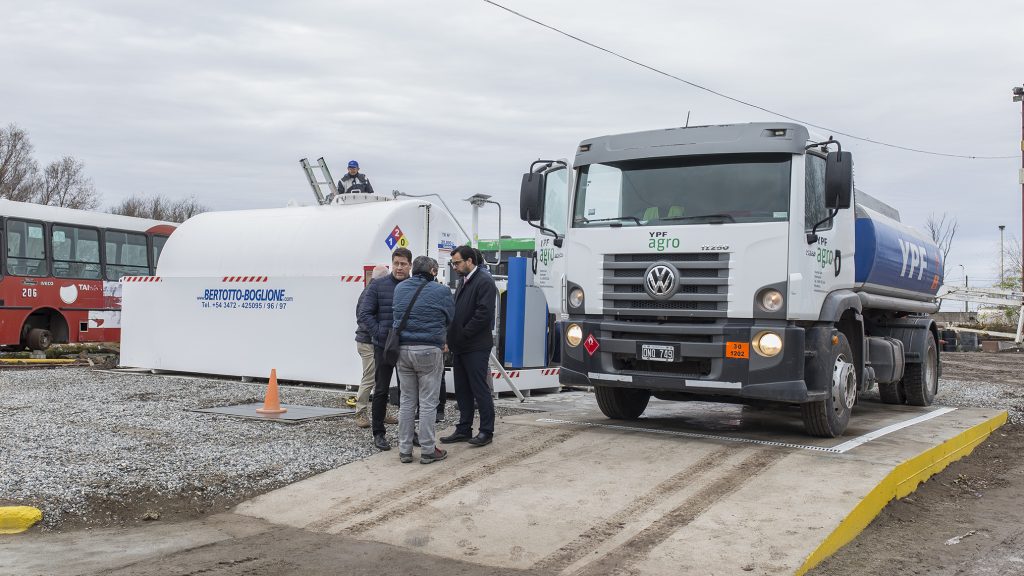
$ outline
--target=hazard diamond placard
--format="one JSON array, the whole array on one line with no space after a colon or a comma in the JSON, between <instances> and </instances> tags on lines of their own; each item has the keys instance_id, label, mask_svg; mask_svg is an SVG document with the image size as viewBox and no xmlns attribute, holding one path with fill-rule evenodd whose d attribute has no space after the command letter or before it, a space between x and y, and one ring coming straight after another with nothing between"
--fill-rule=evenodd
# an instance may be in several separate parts
<instances>
[{"instance_id":1,"label":"hazard diamond placard","mask_svg":"<svg viewBox=\"0 0 1024 576\"><path fill-rule=\"evenodd\" d=\"M583 344L589 355L593 355L597 350L600 346L598 341L591 333L585 340Z\"/></svg>"}]
</instances>

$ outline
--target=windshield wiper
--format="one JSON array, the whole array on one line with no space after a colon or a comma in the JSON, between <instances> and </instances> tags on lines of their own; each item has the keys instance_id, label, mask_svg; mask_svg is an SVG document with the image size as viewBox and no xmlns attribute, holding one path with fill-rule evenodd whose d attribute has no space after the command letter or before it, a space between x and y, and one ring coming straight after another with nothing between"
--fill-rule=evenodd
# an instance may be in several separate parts
<instances>
[{"instance_id":1,"label":"windshield wiper","mask_svg":"<svg viewBox=\"0 0 1024 576\"><path fill-rule=\"evenodd\" d=\"M636 217L632 216L622 216L609 218L595 219L591 220L581 216L576 218L577 221L589 224L589 223L613 221L620 222L624 220L630 220L634 221L638 225L642 225L641 221Z\"/></svg>"},{"instance_id":2,"label":"windshield wiper","mask_svg":"<svg viewBox=\"0 0 1024 576\"><path fill-rule=\"evenodd\" d=\"M708 214L706 215L680 216L661 218L658 221L681 221L685 220L712 219L720 220L721 221L716 223L735 222L734 216L727 214Z\"/></svg>"}]
</instances>

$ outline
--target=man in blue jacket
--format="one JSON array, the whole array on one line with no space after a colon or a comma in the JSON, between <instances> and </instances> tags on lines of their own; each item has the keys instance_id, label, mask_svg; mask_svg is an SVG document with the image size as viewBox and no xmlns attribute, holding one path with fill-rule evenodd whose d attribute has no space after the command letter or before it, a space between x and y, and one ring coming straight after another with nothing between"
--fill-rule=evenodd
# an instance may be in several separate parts
<instances>
[{"instance_id":1,"label":"man in blue jacket","mask_svg":"<svg viewBox=\"0 0 1024 576\"><path fill-rule=\"evenodd\" d=\"M460 413L460 418L454 433L440 439L444 443L467 441L473 446L486 446L492 442L495 415L491 387L489 383L489 360L493 344L492 332L494 325L497 290L491 274L479 264L480 253L469 246L460 246L452 251L450 262L454 270L463 277L455 293L455 315L448 332L448 346L453 355L454 390ZM479 432L475 437L471 434L474 415L474 400L479 411L480 419Z\"/></svg>"},{"instance_id":2,"label":"man in blue jacket","mask_svg":"<svg viewBox=\"0 0 1024 576\"><path fill-rule=\"evenodd\" d=\"M393 326L397 330L408 313L408 319L399 335L399 358L398 367L401 395L399 414L399 458L402 463L411 463L415 435L414 426L417 403L420 411L419 438L421 446L420 464L428 464L444 459L448 452L435 447L435 413L444 368L443 353L447 329L454 315L454 305L450 288L434 281L438 271L438 262L426 256L419 256L413 262L411 278L395 287L393 305Z\"/></svg>"},{"instance_id":3,"label":"man in blue jacket","mask_svg":"<svg viewBox=\"0 0 1024 576\"><path fill-rule=\"evenodd\" d=\"M385 419L387 408L389 388L394 372L394 367L383 360L383 347L393 323L393 300L395 288L398 284L409 277L412 258L412 252L405 248L397 248L393 251L391 274L373 281L367 288L358 307L358 321L369 333L374 347L375 379L371 410L371 422L374 444L379 450L389 450L390 446L385 436Z\"/></svg>"}]
</instances>

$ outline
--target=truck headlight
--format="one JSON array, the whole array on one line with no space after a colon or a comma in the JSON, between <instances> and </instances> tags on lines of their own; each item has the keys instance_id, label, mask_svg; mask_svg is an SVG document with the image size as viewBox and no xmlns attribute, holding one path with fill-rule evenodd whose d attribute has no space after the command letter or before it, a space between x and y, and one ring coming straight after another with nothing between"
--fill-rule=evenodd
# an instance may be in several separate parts
<instances>
[{"instance_id":1,"label":"truck headlight","mask_svg":"<svg viewBox=\"0 0 1024 576\"><path fill-rule=\"evenodd\" d=\"M568 298L568 302L571 308L579 308L583 306L584 302L584 292L582 288L576 287L569 292Z\"/></svg>"},{"instance_id":2,"label":"truck headlight","mask_svg":"<svg viewBox=\"0 0 1024 576\"><path fill-rule=\"evenodd\" d=\"M782 339L776 332L765 331L757 334L752 341L752 345L757 353L765 357L773 357L777 355L782 351L783 345Z\"/></svg>"},{"instance_id":3,"label":"truck headlight","mask_svg":"<svg viewBox=\"0 0 1024 576\"><path fill-rule=\"evenodd\" d=\"M782 309L784 302L784 298L781 292L775 289L766 289L759 296L758 301L761 307L768 312L777 312Z\"/></svg>"},{"instance_id":4,"label":"truck headlight","mask_svg":"<svg viewBox=\"0 0 1024 576\"><path fill-rule=\"evenodd\" d=\"M566 340L570 347L576 348L583 339L583 335L582 328L576 324L570 324L566 331Z\"/></svg>"}]
</instances>

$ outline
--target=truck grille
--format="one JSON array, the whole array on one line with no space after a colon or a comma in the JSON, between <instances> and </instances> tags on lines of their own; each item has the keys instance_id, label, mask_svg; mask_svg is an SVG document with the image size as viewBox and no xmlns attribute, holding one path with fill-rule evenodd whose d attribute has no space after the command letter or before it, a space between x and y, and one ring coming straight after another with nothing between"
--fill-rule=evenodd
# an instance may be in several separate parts
<instances>
[{"instance_id":1,"label":"truck grille","mask_svg":"<svg viewBox=\"0 0 1024 576\"><path fill-rule=\"evenodd\" d=\"M728 308L729 253L671 253L649 254L607 254L603 265L604 313L609 318L630 317L640 317L717 318L724 317ZM668 300L657 300L649 296L644 289L645 275L649 265L660 261L669 262L680 272L679 286L675 294Z\"/></svg>"}]
</instances>

